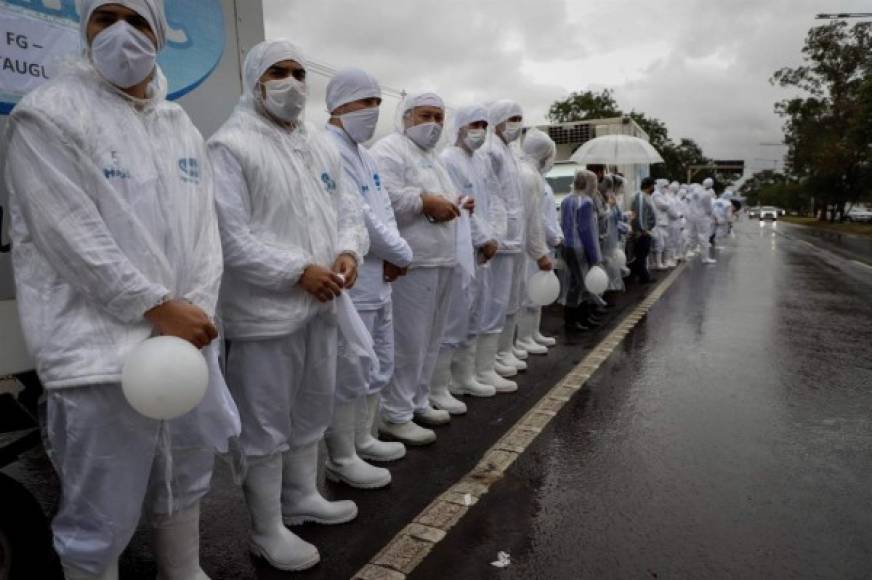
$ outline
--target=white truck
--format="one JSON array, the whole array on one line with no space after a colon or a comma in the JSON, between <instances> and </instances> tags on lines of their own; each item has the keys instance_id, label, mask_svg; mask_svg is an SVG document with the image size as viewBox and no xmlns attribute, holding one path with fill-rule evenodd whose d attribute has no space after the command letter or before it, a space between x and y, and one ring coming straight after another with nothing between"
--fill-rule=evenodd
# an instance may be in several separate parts
<instances>
[{"instance_id":1,"label":"white truck","mask_svg":"<svg viewBox=\"0 0 872 580\"><path fill-rule=\"evenodd\" d=\"M43 568L53 562L47 517L29 489L2 471L23 453L41 444L36 409L41 390L22 336L16 305L10 251L8 197L0 181L0 580L36 579L54 577L51 571ZM183 106L206 138L227 119L238 100L242 89L242 61L247 50L265 38L262 0L165 0L170 29L168 46L158 59L169 81L169 97ZM0 135L6 130L6 117L20 98L52 76L63 59L80 51L76 0L0 0ZM0 159L4 154L5 138L0 142Z\"/></svg>"}]
</instances>

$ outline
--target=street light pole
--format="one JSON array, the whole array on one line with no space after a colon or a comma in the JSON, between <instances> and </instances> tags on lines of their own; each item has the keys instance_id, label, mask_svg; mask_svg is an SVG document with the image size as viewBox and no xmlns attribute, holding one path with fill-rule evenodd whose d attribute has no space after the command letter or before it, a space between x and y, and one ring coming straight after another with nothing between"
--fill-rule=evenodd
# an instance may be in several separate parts
<instances>
[{"instance_id":1,"label":"street light pole","mask_svg":"<svg viewBox=\"0 0 872 580\"><path fill-rule=\"evenodd\" d=\"M866 18L872 18L872 13L820 13L822 14L817 14L815 18L819 20L825 19L826 20L839 20L843 19Z\"/></svg>"}]
</instances>

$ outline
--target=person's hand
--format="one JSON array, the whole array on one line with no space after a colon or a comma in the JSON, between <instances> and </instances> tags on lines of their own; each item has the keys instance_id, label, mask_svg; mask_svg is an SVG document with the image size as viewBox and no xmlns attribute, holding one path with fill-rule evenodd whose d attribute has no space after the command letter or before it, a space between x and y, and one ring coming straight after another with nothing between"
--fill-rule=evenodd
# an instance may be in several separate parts
<instances>
[{"instance_id":1,"label":"person's hand","mask_svg":"<svg viewBox=\"0 0 872 580\"><path fill-rule=\"evenodd\" d=\"M198 348L203 348L219 335L216 327L205 312L197 306L182 300L171 300L147 311L144 316L153 326L156 332L161 335L178 337L189 342Z\"/></svg>"},{"instance_id":2,"label":"person's hand","mask_svg":"<svg viewBox=\"0 0 872 580\"><path fill-rule=\"evenodd\" d=\"M349 289L353 288L356 282L358 275L358 265L356 259L351 255L343 252L336 260L334 264L333 271L343 277L344 281L344 288Z\"/></svg>"},{"instance_id":3,"label":"person's hand","mask_svg":"<svg viewBox=\"0 0 872 580\"><path fill-rule=\"evenodd\" d=\"M475 209L475 199L471 197L464 197L460 199L460 203L461 209L467 210L471 214L473 214Z\"/></svg>"},{"instance_id":4,"label":"person's hand","mask_svg":"<svg viewBox=\"0 0 872 580\"><path fill-rule=\"evenodd\" d=\"M483 258L483 264L489 261L496 255L498 248L498 243L494 240L490 240L481 247L480 252Z\"/></svg>"},{"instance_id":5,"label":"person's hand","mask_svg":"<svg viewBox=\"0 0 872 580\"><path fill-rule=\"evenodd\" d=\"M447 222L459 217L460 211L457 206L439 195L426 194L422 194L423 212L430 220L436 223Z\"/></svg>"},{"instance_id":6,"label":"person's hand","mask_svg":"<svg viewBox=\"0 0 872 580\"><path fill-rule=\"evenodd\" d=\"M392 282L404 275L408 272L408 268L402 268L391 263L387 261L383 261L383 274L385 281Z\"/></svg>"},{"instance_id":7,"label":"person's hand","mask_svg":"<svg viewBox=\"0 0 872 580\"><path fill-rule=\"evenodd\" d=\"M303 289L323 303L329 302L340 295L345 282L339 275L322 266L314 265L310 265L304 271L298 283Z\"/></svg>"},{"instance_id":8,"label":"person's hand","mask_svg":"<svg viewBox=\"0 0 872 580\"><path fill-rule=\"evenodd\" d=\"M609 194L607 200L608 205L613 206L617 205L617 200L613 194Z\"/></svg>"},{"instance_id":9,"label":"person's hand","mask_svg":"<svg viewBox=\"0 0 872 580\"><path fill-rule=\"evenodd\" d=\"M551 260L548 256L543 256L537 260L537 265L541 271L551 271L553 268L553 264Z\"/></svg>"}]
</instances>

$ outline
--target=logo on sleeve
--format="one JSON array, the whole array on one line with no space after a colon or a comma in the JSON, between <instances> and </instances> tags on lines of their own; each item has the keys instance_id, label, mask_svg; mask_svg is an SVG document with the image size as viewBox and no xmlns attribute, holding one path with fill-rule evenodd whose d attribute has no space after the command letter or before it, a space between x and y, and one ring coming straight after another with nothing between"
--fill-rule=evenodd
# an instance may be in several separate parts
<instances>
[{"instance_id":1,"label":"logo on sleeve","mask_svg":"<svg viewBox=\"0 0 872 580\"><path fill-rule=\"evenodd\" d=\"M337 184L327 172L323 172L321 175L321 180L327 192L332 193L337 190Z\"/></svg>"},{"instance_id":2,"label":"logo on sleeve","mask_svg":"<svg viewBox=\"0 0 872 580\"><path fill-rule=\"evenodd\" d=\"M178 165L180 172L180 176L181 180L187 183L200 184L201 174L199 160L195 158L183 158L178 160Z\"/></svg>"}]
</instances>

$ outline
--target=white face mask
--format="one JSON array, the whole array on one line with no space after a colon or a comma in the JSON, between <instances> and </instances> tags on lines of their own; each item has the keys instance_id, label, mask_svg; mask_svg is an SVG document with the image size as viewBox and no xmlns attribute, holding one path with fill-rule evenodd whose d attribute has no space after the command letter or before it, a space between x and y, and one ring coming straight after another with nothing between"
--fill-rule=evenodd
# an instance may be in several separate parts
<instances>
[{"instance_id":1,"label":"white face mask","mask_svg":"<svg viewBox=\"0 0 872 580\"><path fill-rule=\"evenodd\" d=\"M434 148L440 139L443 127L436 123L431 122L417 125L406 129L405 134L415 143L423 149L428 150Z\"/></svg>"},{"instance_id":2,"label":"white face mask","mask_svg":"<svg viewBox=\"0 0 872 580\"><path fill-rule=\"evenodd\" d=\"M345 131L352 140L356 143L363 143L371 139L375 132L379 117L379 107L370 107L340 115L339 118Z\"/></svg>"},{"instance_id":3,"label":"white face mask","mask_svg":"<svg viewBox=\"0 0 872 580\"><path fill-rule=\"evenodd\" d=\"M119 88L126 89L134 86L145 80L154 71L157 52L155 46L149 37L126 22L121 20L108 27L96 35L92 42L90 49L91 59L96 69L103 78Z\"/></svg>"},{"instance_id":4,"label":"white face mask","mask_svg":"<svg viewBox=\"0 0 872 580\"><path fill-rule=\"evenodd\" d=\"M265 94L263 102L264 106L268 112L280 120L290 123L297 120L305 107L307 92L306 85L291 76L283 79L267 81L263 83Z\"/></svg>"},{"instance_id":5,"label":"white face mask","mask_svg":"<svg viewBox=\"0 0 872 580\"><path fill-rule=\"evenodd\" d=\"M522 126L522 122L506 122L504 132L503 130L503 135L507 143L510 143L516 140L520 135L521 130Z\"/></svg>"},{"instance_id":6,"label":"white face mask","mask_svg":"<svg viewBox=\"0 0 872 580\"><path fill-rule=\"evenodd\" d=\"M479 149L484 144L486 136L486 132L485 129L467 129L464 138L463 136L463 141L468 148L472 151Z\"/></svg>"}]
</instances>

